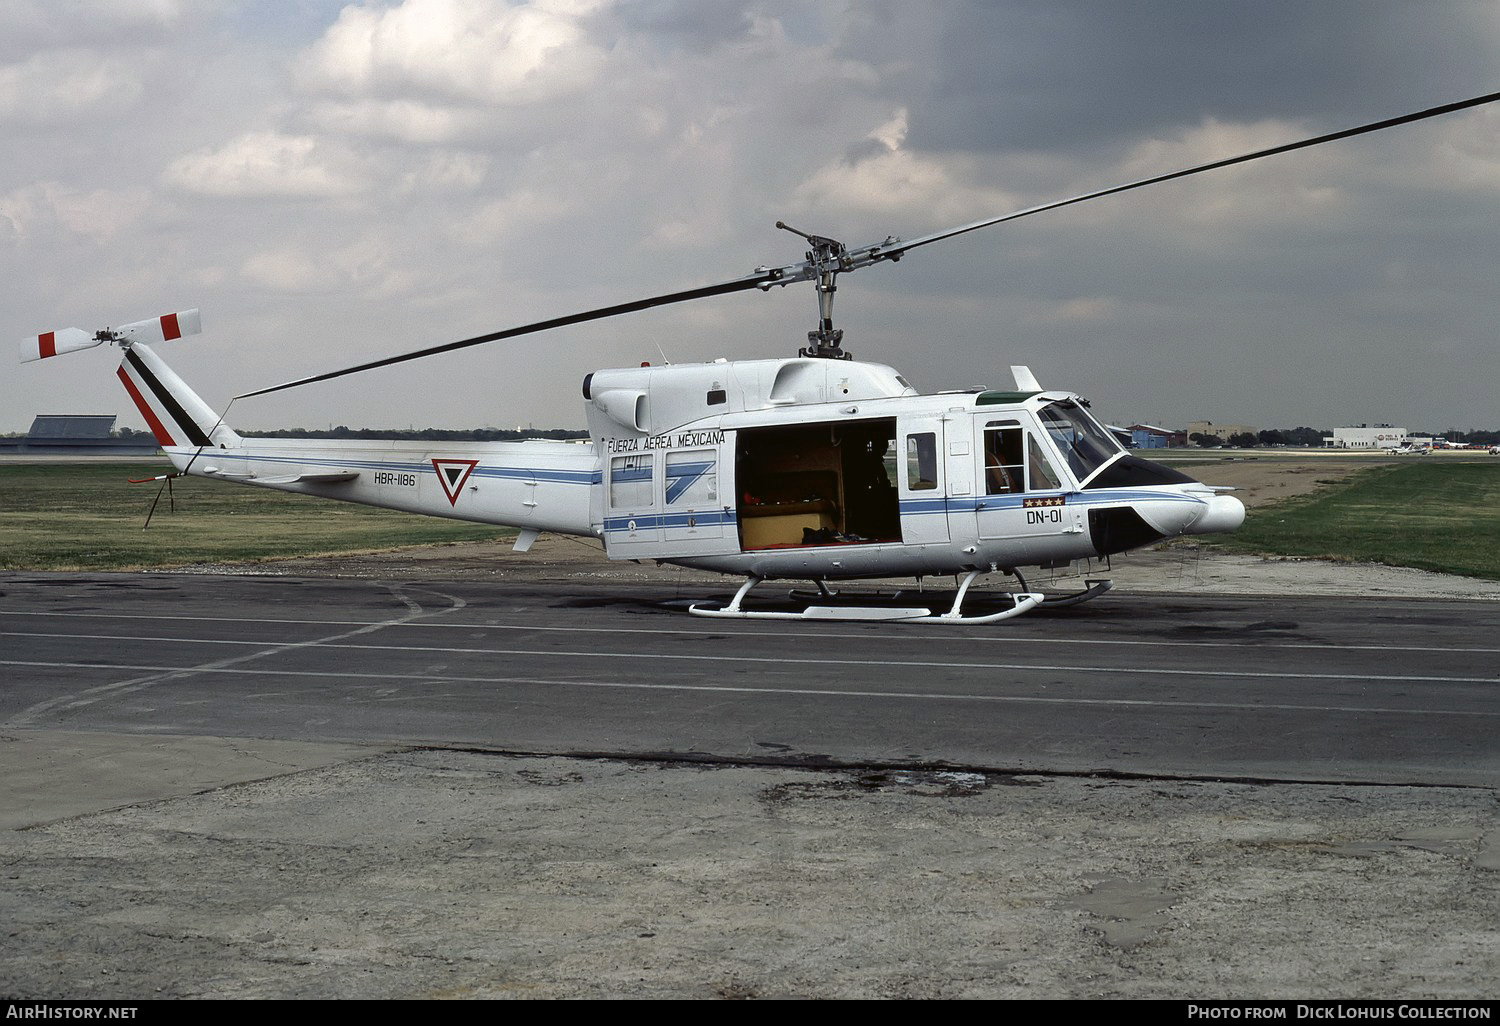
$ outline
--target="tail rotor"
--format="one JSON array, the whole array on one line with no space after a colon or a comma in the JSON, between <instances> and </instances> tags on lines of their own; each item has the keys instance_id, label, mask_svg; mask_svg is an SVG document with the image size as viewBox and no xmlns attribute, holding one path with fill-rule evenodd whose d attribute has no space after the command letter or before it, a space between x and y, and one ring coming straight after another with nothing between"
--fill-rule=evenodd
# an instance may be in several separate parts
<instances>
[{"instance_id":1,"label":"tail rotor","mask_svg":"<svg viewBox=\"0 0 1500 1026\"><path fill-rule=\"evenodd\" d=\"M76 328L65 328L22 339L19 346L20 362L30 362L91 348L107 342L127 349L136 342L163 342L202 332L199 309L191 309L146 320L129 323L116 328L104 328L92 333Z\"/></svg>"}]
</instances>

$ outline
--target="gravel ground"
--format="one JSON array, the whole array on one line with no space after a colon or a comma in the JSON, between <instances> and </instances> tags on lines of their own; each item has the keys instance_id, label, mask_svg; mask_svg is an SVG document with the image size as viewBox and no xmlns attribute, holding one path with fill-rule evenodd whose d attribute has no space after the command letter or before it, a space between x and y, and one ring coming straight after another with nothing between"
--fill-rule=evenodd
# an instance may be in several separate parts
<instances>
[{"instance_id":1,"label":"gravel ground","mask_svg":"<svg viewBox=\"0 0 1500 1026\"><path fill-rule=\"evenodd\" d=\"M1494 794L1478 790L1158 783L967 774L710 768L425 751L389 754L0 835L6 886L0 893L0 993L29 998L386 998L481 997L854 998L1481 998L1494 996L1500 960L1500 843Z\"/></svg>"}]
</instances>

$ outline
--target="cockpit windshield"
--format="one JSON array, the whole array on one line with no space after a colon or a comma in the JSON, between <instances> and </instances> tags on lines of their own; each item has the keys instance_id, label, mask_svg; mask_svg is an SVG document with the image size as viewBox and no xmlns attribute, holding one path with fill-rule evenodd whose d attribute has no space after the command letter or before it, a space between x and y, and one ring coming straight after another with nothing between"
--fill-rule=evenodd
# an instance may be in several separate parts
<instances>
[{"instance_id":1,"label":"cockpit windshield","mask_svg":"<svg viewBox=\"0 0 1500 1026\"><path fill-rule=\"evenodd\" d=\"M1073 400L1061 400L1048 404L1039 411L1042 423L1059 451L1067 462L1075 478L1082 483L1124 451L1116 439Z\"/></svg>"}]
</instances>

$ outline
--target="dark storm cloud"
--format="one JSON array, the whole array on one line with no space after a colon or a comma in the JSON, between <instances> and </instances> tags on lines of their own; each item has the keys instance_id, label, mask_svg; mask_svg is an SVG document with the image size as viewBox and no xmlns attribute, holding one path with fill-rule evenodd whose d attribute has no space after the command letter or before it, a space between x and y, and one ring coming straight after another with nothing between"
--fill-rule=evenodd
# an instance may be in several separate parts
<instances>
[{"instance_id":1,"label":"dark storm cloud","mask_svg":"<svg viewBox=\"0 0 1500 1026\"><path fill-rule=\"evenodd\" d=\"M677 46L708 48L738 38L744 34L749 18L745 4L736 0L628 0L616 8L602 14L598 20L600 24L611 23L629 31L650 34L666 47Z\"/></svg>"},{"instance_id":2,"label":"dark storm cloud","mask_svg":"<svg viewBox=\"0 0 1500 1026\"><path fill-rule=\"evenodd\" d=\"M1030 0L987 3L971 1L945 4L940 24L921 24L922 13L897 4L861 21L845 45L869 58L913 62L900 77L913 116L908 145L929 150L1035 150L1094 151L1211 117L1247 121L1270 118L1302 120L1315 128L1339 126L1497 88L1494 4L1483 2L1373 4L1360 0L1260 0L1254 3L1212 3L1201 0L1168 0L1151 4ZM931 52L912 52L912 39L923 39Z\"/></svg>"}]
</instances>

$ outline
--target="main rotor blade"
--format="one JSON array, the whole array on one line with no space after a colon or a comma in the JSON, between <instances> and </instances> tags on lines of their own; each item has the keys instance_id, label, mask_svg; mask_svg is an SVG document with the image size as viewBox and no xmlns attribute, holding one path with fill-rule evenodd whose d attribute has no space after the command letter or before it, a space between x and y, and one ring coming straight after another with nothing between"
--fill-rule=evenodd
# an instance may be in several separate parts
<instances>
[{"instance_id":1,"label":"main rotor blade","mask_svg":"<svg viewBox=\"0 0 1500 1026\"><path fill-rule=\"evenodd\" d=\"M1378 131L1490 103L1500 99L1500 91L1344 130L1281 145L1044 204L993 217L893 245L885 244L878 246L878 259L890 259L922 246L986 227L1038 213L1187 176L1342 139Z\"/></svg>"},{"instance_id":2,"label":"main rotor blade","mask_svg":"<svg viewBox=\"0 0 1500 1026\"><path fill-rule=\"evenodd\" d=\"M841 251L834 273L845 273L888 260L894 260L914 249L986 227L1078 203L1245 162L1394 127L1490 103L1500 99L1500 91L1473 98L1216 161L984 219L908 241L889 239L876 245ZM715 284L577 313L431 347L299 379L234 396L235 400L261 395L505 339L656 307L758 288L763 289L816 278L826 268L810 254L808 260L775 268L760 267L749 275Z\"/></svg>"},{"instance_id":3,"label":"main rotor blade","mask_svg":"<svg viewBox=\"0 0 1500 1026\"><path fill-rule=\"evenodd\" d=\"M786 283L781 269L759 269L750 275L716 284L647 298L515 327L472 338L438 345L333 371L294 380L238 395L235 399L252 397L448 352L454 351L499 340L671 304Z\"/></svg>"}]
</instances>

